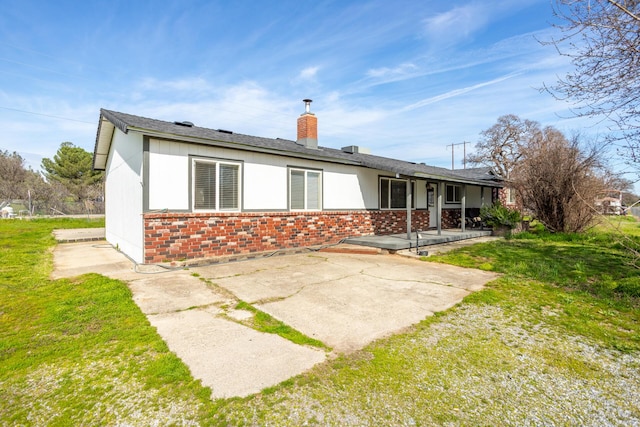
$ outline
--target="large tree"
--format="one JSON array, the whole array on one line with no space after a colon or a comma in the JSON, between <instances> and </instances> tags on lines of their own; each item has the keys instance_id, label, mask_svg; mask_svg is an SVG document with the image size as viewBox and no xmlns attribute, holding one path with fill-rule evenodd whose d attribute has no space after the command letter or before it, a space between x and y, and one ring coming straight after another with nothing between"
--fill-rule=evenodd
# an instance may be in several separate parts
<instances>
[{"instance_id":1,"label":"large tree","mask_svg":"<svg viewBox=\"0 0 640 427\"><path fill-rule=\"evenodd\" d=\"M510 114L499 117L495 124L482 132L475 152L467 157L469 162L493 167L501 176L509 188L516 193L519 206L523 208L552 231L578 232L591 225L596 211L593 207L595 200L606 187L601 159L602 148L595 146L585 147L579 136L569 139L554 127L541 127L537 122L528 120Z\"/></svg>"},{"instance_id":2,"label":"large tree","mask_svg":"<svg viewBox=\"0 0 640 427\"><path fill-rule=\"evenodd\" d=\"M523 149L528 145L529 141L540 129L539 123L524 119L512 114L500 116L494 125L480 133L481 137L475 146L475 152L468 155L466 161L474 165L482 165L491 167L508 183L512 171L523 156Z\"/></svg>"},{"instance_id":3,"label":"large tree","mask_svg":"<svg viewBox=\"0 0 640 427\"><path fill-rule=\"evenodd\" d=\"M556 26L562 32L560 37L544 42L555 46L560 54L570 58L575 69L558 80L556 84L545 86L547 90L558 98L570 100L576 104L575 113L579 116L587 116L608 119L612 124L609 139L616 142L622 142L628 153L628 157L638 165L640 156L640 0L554 0L555 15L561 20Z\"/></svg>"},{"instance_id":4,"label":"large tree","mask_svg":"<svg viewBox=\"0 0 640 427\"><path fill-rule=\"evenodd\" d=\"M52 160L47 158L42 160L42 164L47 180L51 183L57 182L66 188L69 193L78 201L84 201L100 197L102 185L103 173L92 170L92 157L90 153L70 142L63 142Z\"/></svg>"},{"instance_id":5,"label":"large tree","mask_svg":"<svg viewBox=\"0 0 640 427\"><path fill-rule=\"evenodd\" d=\"M596 147L585 148L578 135L570 140L554 127L545 127L530 140L519 163L513 171L512 184L516 189L524 208L531 212L534 218L543 223L548 230L556 232L580 232L592 225L597 212L594 208L595 199L602 194L606 187L600 157L601 150Z\"/></svg>"},{"instance_id":6,"label":"large tree","mask_svg":"<svg viewBox=\"0 0 640 427\"><path fill-rule=\"evenodd\" d=\"M16 152L11 153L8 151L0 151L0 202L5 200L20 199L23 197L24 187L24 183L27 177L27 170L24 165L24 159Z\"/></svg>"}]
</instances>

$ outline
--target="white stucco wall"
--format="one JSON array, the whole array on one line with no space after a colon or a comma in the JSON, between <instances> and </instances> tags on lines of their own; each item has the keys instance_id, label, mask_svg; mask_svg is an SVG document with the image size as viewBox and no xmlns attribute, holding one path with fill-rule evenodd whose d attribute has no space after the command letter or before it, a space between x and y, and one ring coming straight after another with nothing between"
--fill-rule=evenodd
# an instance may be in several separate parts
<instances>
[{"instance_id":1,"label":"white stucco wall","mask_svg":"<svg viewBox=\"0 0 640 427\"><path fill-rule=\"evenodd\" d=\"M481 187L470 185L466 185L466 208L477 208L481 207ZM485 189L485 198L488 193L490 196L490 189Z\"/></svg>"},{"instance_id":2,"label":"white stucco wall","mask_svg":"<svg viewBox=\"0 0 640 427\"><path fill-rule=\"evenodd\" d=\"M189 176L190 158L198 157L240 162L242 172L242 211L286 211L288 207L288 167L322 170L323 210L347 210L378 209L379 176L393 177L388 171L375 170L348 165L327 163L311 160L201 145L151 139L149 144L148 185L149 210L192 210L189 204L191 188ZM427 208L426 180L416 180L416 208L421 209ZM467 207L480 207L480 187L467 185ZM460 207L460 203L443 206L447 208Z\"/></svg>"},{"instance_id":3,"label":"white stucco wall","mask_svg":"<svg viewBox=\"0 0 640 427\"><path fill-rule=\"evenodd\" d=\"M419 209L427 209L427 192L426 188L427 180L416 180L415 188L416 194L414 195L415 199L415 207Z\"/></svg>"},{"instance_id":4,"label":"white stucco wall","mask_svg":"<svg viewBox=\"0 0 640 427\"><path fill-rule=\"evenodd\" d=\"M191 190L189 182L189 168L190 156L242 162L242 210L248 211L288 210L288 167L316 169L323 171L323 210L366 209L376 209L378 205L378 187L377 178L382 172L363 168L281 156L169 141L151 139L149 144L148 185L149 210L189 210L189 194Z\"/></svg>"},{"instance_id":5,"label":"white stucco wall","mask_svg":"<svg viewBox=\"0 0 640 427\"><path fill-rule=\"evenodd\" d=\"M143 194L142 183L142 165L143 157L142 136L133 132L126 134L116 129L114 135L105 173L106 178L105 191L106 204L105 208L106 240L139 263L143 263L143 239L142 198Z\"/></svg>"},{"instance_id":6,"label":"white stucco wall","mask_svg":"<svg viewBox=\"0 0 640 427\"><path fill-rule=\"evenodd\" d=\"M150 150L149 157L149 210L174 209L188 209L189 193L185 191L188 185L189 168L187 160L173 154L158 153Z\"/></svg>"}]
</instances>

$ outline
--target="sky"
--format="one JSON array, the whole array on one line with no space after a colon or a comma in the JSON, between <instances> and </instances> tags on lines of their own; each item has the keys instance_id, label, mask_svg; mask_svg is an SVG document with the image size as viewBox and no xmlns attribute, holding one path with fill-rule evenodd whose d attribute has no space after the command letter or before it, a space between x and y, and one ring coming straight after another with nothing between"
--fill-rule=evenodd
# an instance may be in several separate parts
<instances>
[{"instance_id":1,"label":"sky","mask_svg":"<svg viewBox=\"0 0 640 427\"><path fill-rule=\"evenodd\" d=\"M35 170L43 157L53 157L62 142L69 141L93 153L100 108L169 121L190 121L199 126L264 137L296 139L296 119L304 110L303 98L312 98L311 111L318 115L318 145L334 148L355 145L369 148L372 154L451 168L453 143L454 168L461 169L464 149L471 152L482 131L492 126L500 115L511 114L556 127L569 135L575 132L598 139L608 131L602 122L572 117L569 104L539 90L572 70L570 62L552 47L539 43L555 36L550 0L377 0L367 1L279 0L177 1L109 0L0 0L0 150L18 151ZM611 154L612 167L621 173L625 171L622 160Z\"/></svg>"}]
</instances>

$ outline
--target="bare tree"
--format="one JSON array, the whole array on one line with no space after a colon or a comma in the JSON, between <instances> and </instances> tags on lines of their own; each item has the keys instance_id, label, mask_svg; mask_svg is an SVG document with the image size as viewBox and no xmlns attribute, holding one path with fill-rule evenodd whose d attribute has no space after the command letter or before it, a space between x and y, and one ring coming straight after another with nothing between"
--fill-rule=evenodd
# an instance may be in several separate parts
<instances>
[{"instance_id":1,"label":"bare tree","mask_svg":"<svg viewBox=\"0 0 640 427\"><path fill-rule=\"evenodd\" d=\"M5 200L19 199L23 197L24 183L27 176L27 171L24 166L24 159L16 152L11 153L7 151L0 151L0 201Z\"/></svg>"},{"instance_id":2,"label":"bare tree","mask_svg":"<svg viewBox=\"0 0 640 427\"><path fill-rule=\"evenodd\" d=\"M529 141L540 129L540 125L534 121L524 119L512 114L500 116L493 126L481 132L481 137L475 146L475 152L468 155L467 160L470 164L492 167L505 181L509 182L511 173L522 157L524 148L528 145Z\"/></svg>"},{"instance_id":3,"label":"bare tree","mask_svg":"<svg viewBox=\"0 0 640 427\"><path fill-rule=\"evenodd\" d=\"M513 173L513 185L517 188L519 196L524 207L532 212L534 218L543 223L548 230L556 232L580 232L591 226L597 213L593 206L595 199L604 190L605 185L600 172L601 164L599 157L600 150L594 146L587 149L582 149L578 135L569 141L560 131L552 127L546 127L531 139Z\"/></svg>"},{"instance_id":4,"label":"bare tree","mask_svg":"<svg viewBox=\"0 0 640 427\"><path fill-rule=\"evenodd\" d=\"M613 124L609 137L610 141L621 142L629 155L628 157L637 167L640 159L640 2L636 0L554 0L554 13L563 23L555 26L561 30L563 36L541 43L554 45L560 54L570 58L575 67L574 71L559 79L555 85L545 86L545 89L557 98L578 102L574 112L579 116L597 117L610 120Z\"/></svg>"}]
</instances>

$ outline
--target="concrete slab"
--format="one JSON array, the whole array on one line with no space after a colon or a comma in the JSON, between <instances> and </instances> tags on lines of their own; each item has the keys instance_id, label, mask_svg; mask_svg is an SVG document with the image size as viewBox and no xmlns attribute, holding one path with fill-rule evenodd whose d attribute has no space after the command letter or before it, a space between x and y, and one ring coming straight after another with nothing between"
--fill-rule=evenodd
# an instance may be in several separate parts
<instances>
[{"instance_id":1,"label":"concrete slab","mask_svg":"<svg viewBox=\"0 0 640 427\"><path fill-rule=\"evenodd\" d=\"M54 237L59 243L64 243L88 241L105 240L105 228L81 228L79 229L58 229L53 231Z\"/></svg>"},{"instance_id":2,"label":"concrete slab","mask_svg":"<svg viewBox=\"0 0 640 427\"><path fill-rule=\"evenodd\" d=\"M145 275L141 278L129 282L129 286L133 294L133 299L143 312L148 315L152 314L167 313L189 309L195 307L209 306L228 302L228 298L210 289L205 283L190 276L183 271L172 271L162 274ZM222 313L221 309L216 309L216 313Z\"/></svg>"},{"instance_id":3,"label":"concrete slab","mask_svg":"<svg viewBox=\"0 0 640 427\"><path fill-rule=\"evenodd\" d=\"M304 255L292 255L283 260L252 262L237 268L234 276L229 275L228 266L223 270L219 266L199 267L194 270L230 291L239 298L255 304L262 310L311 337L321 340L339 352L349 352L360 348L372 341L409 326L438 311L444 310L456 304L472 291L479 289L498 276L494 273L420 261L392 255L357 255L326 253L315 253Z\"/></svg>"},{"instance_id":4,"label":"concrete slab","mask_svg":"<svg viewBox=\"0 0 640 427\"><path fill-rule=\"evenodd\" d=\"M172 351L178 355L190 369L193 376L212 388L212 397L217 398L249 395L299 374L326 360L327 354L322 350L296 345L276 335L259 332L230 320L227 316L240 320L247 320L253 313L240 310L224 309L225 304L234 303L235 299L229 300L228 292L218 291L192 275L192 271L183 269L169 270L152 266L138 266L105 242L60 243L54 250L54 265L53 278L73 277L84 273L97 273L128 282L134 300ZM247 264L242 264L248 273L257 268Z\"/></svg>"},{"instance_id":5,"label":"concrete slab","mask_svg":"<svg viewBox=\"0 0 640 427\"><path fill-rule=\"evenodd\" d=\"M51 278L56 279L66 277L72 277L88 273L95 273L102 274L106 276L119 278L128 274L135 274L134 269L135 265L131 260L121 253L117 251L109 244L103 240L101 241L92 241L88 242L59 244L55 247L53 252L54 258L54 270L52 271Z\"/></svg>"},{"instance_id":6,"label":"concrete slab","mask_svg":"<svg viewBox=\"0 0 640 427\"><path fill-rule=\"evenodd\" d=\"M374 340L399 331L436 312L450 307L497 276L491 273L420 261L393 255L364 255L309 252L304 254L271 257L242 262L193 267L188 270L167 270L151 266L138 266L105 242L59 244L54 251L54 278L67 277L92 272L127 281L135 301L170 348L187 364L194 376L212 388L214 397L245 396L301 373L326 359L325 351L296 345L275 335L258 332L237 322L248 318L252 313L232 309L238 299L254 303L257 307L307 335L320 340L340 352L356 351ZM211 283L194 276L194 271Z\"/></svg>"},{"instance_id":7,"label":"concrete slab","mask_svg":"<svg viewBox=\"0 0 640 427\"><path fill-rule=\"evenodd\" d=\"M504 239L504 237L492 236L483 236L467 240L463 240L428 246L419 248L420 251L427 251L429 256L437 254L444 253L463 247L478 243L484 243ZM412 258L420 258L422 255L417 254L415 248L398 251L396 254Z\"/></svg>"},{"instance_id":8,"label":"concrete slab","mask_svg":"<svg viewBox=\"0 0 640 427\"><path fill-rule=\"evenodd\" d=\"M211 387L213 397L218 398L249 395L258 392L266 387L272 386L309 369L314 365L325 361L326 355L324 351L297 345L276 335L261 333L241 325L220 318L205 311L196 309L186 311L147 316L151 323L165 340L169 346L189 367L193 376L202 380L203 385Z\"/></svg>"},{"instance_id":9,"label":"concrete slab","mask_svg":"<svg viewBox=\"0 0 640 427\"><path fill-rule=\"evenodd\" d=\"M391 251L397 251L406 249L415 248L417 243L418 246L429 246L464 240L474 239L491 235L491 230L483 230L471 229L464 232L460 230L441 230L440 234L435 230L429 230L421 232L416 236L415 232L411 233L411 238L407 239L407 233L382 236L363 236L346 239L345 243L379 248ZM415 240L419 237L417 242Z\"/></svg>"},{"instance_id":10,"label":"concrete slab","mask_svg":"<svg viewBox=\"0 0 640 427\"><path fill-rule=\"evenodd\" d=\"M357 350L375 340L399 331L422 320L435 312L444 310L454 305L468 294L466 290L450 287L438 287L414 283L410 285L406 283L399 287L397 281L358 276L353 276L305 289L289 298L279 301L258 305L259 308L302 332L331 346L335 351L343 353Z\"/></svg>"}]
</instances>

